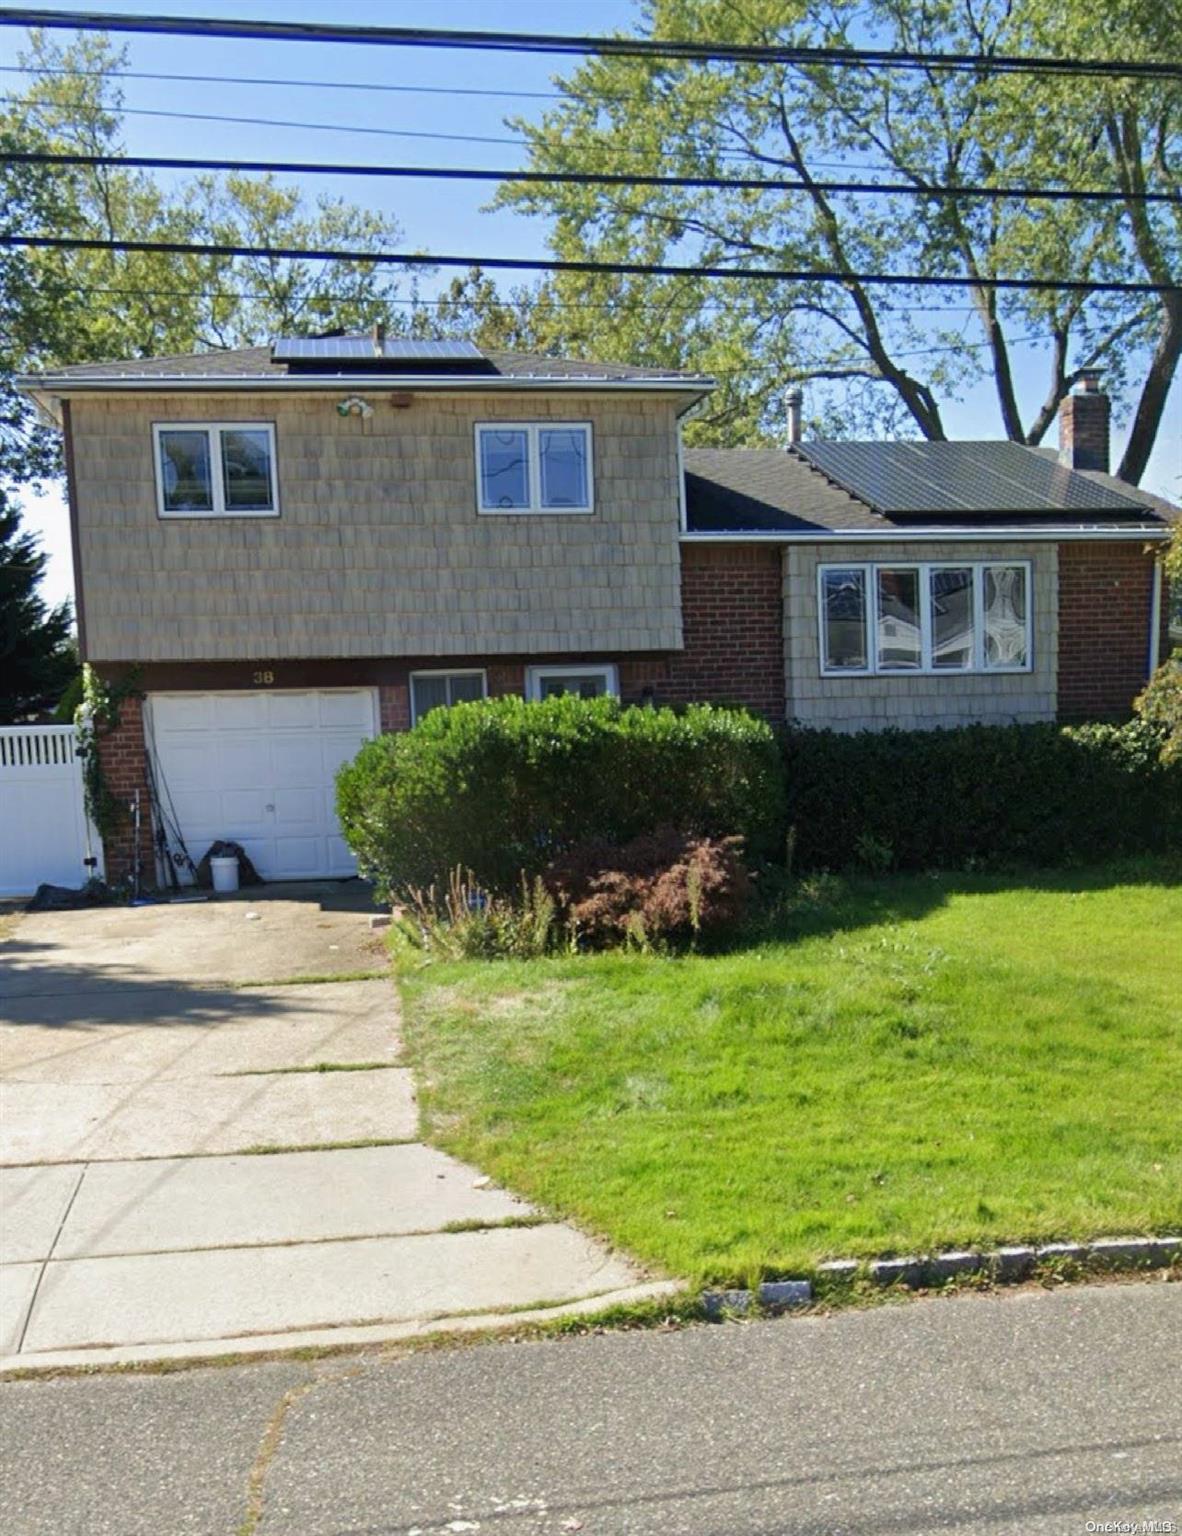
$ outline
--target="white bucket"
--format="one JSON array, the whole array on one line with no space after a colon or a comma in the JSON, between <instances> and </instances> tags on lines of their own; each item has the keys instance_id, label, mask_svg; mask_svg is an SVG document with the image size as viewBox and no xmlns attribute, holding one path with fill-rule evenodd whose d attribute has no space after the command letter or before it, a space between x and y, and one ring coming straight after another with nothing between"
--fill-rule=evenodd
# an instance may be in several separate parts
<instances>
[{"instance_id":1,"label":"white bucket","mask_svg":"<svg viewBox=\"0 0 1182 1536\"><path fill-rule=\"evenodd\" d=\"M236 892L239 887L239 868L237 856L214 856L210 861L213 888L215 892L224 893Z\"/></svg>"}]
</instances>

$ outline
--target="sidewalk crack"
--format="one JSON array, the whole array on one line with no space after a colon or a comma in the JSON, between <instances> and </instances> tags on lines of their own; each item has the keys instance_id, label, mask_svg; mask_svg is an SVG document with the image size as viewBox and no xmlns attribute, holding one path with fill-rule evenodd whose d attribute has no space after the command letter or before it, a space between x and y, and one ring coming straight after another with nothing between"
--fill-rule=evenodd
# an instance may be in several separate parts
<instances>
[{"instance_id":1,"label":"sidewalk crack","mask_svg":"<svg viewBox=\"0 0 1182 1536\"><path fill-rule=\"evenodd\" d=\"M26 1337L37 1303L44 1276L56 1250L59 1241L88 1169L89 1164L83 1164L69 1198L66 1204L34 1286L21 1328L15 1352L19 1355L23 1350Z\"/></svg>"}]
</instances>

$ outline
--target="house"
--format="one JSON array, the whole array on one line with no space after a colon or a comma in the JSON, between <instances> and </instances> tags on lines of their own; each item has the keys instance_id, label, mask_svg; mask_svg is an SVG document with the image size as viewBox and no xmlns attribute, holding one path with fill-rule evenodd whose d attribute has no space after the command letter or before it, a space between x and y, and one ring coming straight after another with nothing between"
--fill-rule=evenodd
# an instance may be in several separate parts
<instances>
[{"instance_id":1,"label":"house","mask_svg":"<svg viewBox=\"0 0 1182 1536\"><path fill-rule=\"evenodd\" d=\"M1107 476L1108 402L1093 377L1063 402L1059 456L1001 443L790 442L785 449L681 449L681 424L713 387L704 375L478 351L470 343L399 341L375 335L281 340L272 347L62 368L21 382L65 433L81 652L106 676L135 668L145 698L129 702L102 752L109 785L178 826L195 858L217 837L236 837L268 878L348 875L354 866L334 821L333 773L374 731L406 729L429 709L486 694L617 693L628 700L729 702L784 720L845 729L1122 715L1156 661L1166 626L1155 547L1167 534L1172 508ZM109 872L128 867L131 832L106 849ZM145 814L141 854L151 869L150 821Z\"/></svg>"}]
</instances>

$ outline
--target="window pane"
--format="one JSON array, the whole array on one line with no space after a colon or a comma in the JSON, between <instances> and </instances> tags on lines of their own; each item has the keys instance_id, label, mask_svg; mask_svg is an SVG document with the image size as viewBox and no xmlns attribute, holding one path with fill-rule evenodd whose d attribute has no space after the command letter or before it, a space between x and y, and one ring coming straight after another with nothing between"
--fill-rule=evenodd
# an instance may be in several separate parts
<instances>
[{"instance_id":1,"label":"window pane","mask_svg":"<svg viewBox=\"0 0 1182 1536\"><path fill-rule=\"evenodd\" d=\"M1028 665L1026 634L1027 612L1026 569L1018 566L987 566L983 574L983 596L986 667L1018 668Z\"/></svg>"},{"instance_id":2,"label":"window pane","mask_svg":"<svg viewBox=\"0 0 1182 1536\"><path fill-rule=\"evenodd\" d=\"M922 648L919 606L919 571L914 568L878 570L877 617L877 645L878 665L881 670L915 670L922 666Z\"/></svg>"},{"instance_id":3,"label":"window pane","mask_svg":"<svg viewBox=\"0 0 1182 1536\"><path fill-rule=\"evenodd\" d=\"M211 511L213 507L209 434L199 430L169 430L160 432L160 468L163 506L166 511Z\"/></svg>"},{"instance_id":4,"label":"window pane","mask_svg":"<svg viewBox=\"0 0 1182 1536\"><path fill-rule=\"evenodd\" d=\"M544 699L556 695L572 694L582 698L592 698L604 695L608 692L607 679L603 672L573 672L562 674L551 674L543 676L539 681L539 697Z\"/></svg>"},{"instance_id":5,"label":"window pane","mask_svg":"<svg viewBox=\"0 0 1182 1536\"><path fill-rule=\"evenodd\" d=\"M933 570L930 574L932 666L941 669L968 669L974 664L974 620L973 575L971 568Z\"/></svg>"},{"instance_id":6,"label":"window pane","mask_svg":"<svg viewBox=\"0 0 1182 1536\"><path fill-rule=\"evenodd\" d=\"M274 506L269 432L255 429L222 429L221 440L225 503L227 510L271 510Z\"/></svg>"},{"instance_id":7,"label":"window pane","mask_svg":"<svg viewBox=\"0 0 1182 1536\"><path fill-rule=\"evenodd\" d=\"M448 678L450 702L454 703L484 699L484 677L479 674L455 674Z\"/></svg>"},{"instance_id":8,"label":"window pane","mask_svg":"<svg viewBox=\"0 0 1182 1536\"><path fill-rule=\"evenodd\" d=\"M522 430L484 429L480 434L481 506L490 509L508 509L529 507L529 493L527 433Z\"/></svg>"},{"instance_id":9,"label":"window pane","mask_svg":"<svg viewBox=\"0 0 1182 1536\"><path fill-rule=\"evenodd\" d=\"M587 472L588 433L584 428L572 429L541 429L539 433L542 503L545 507L589 508Z\"/></svg>"},{"instance_id":10,"label":"window pane","mask_svg":"<svg viewBox=\"0 0 1182 1536\"><path fill-rule=\"evenodd\" d=\"M435 677L416 677L412 678L413 702L413 718L417 722L433 709L447 705L448 701L447 676Z\"/></svg>"},{"instance_id":11,"label":"window pane","mask_svg":"<svg viewBox=\"0 0 1182 1536\"><path fill-rule=\"evenodd\" d=\"M866 579L864 570L825 570L822 577L823 631L823 665L826 670L846 669L863 671L868 665L866 638Z\"/></svg>"}]
</instances>

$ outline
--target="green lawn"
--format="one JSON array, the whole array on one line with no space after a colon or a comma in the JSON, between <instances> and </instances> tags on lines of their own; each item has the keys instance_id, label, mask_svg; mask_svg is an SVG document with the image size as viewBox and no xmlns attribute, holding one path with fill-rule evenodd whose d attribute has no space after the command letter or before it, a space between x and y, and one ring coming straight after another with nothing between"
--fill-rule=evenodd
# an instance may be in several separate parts
<instances>
[{"instance_id":1,"label":"green lawn","mask_svg":"<svg viewBox=\"0 0 1182 1536\"><path fill-rule=\"evenodd\" d=\"M1153 864L1050 876L892 878L803 893L771 939L721 955L670 959L617 955L520 962L426 965L404 954L399 963L408 1041L433 1139L511 1186L668 1271L695 1280L742 1280L805 1269L825 1257L911 1251L978 1241L1067 1238L1179 1228L1182 1223L1182 868Z\"/></svg>"}]
</instances>

